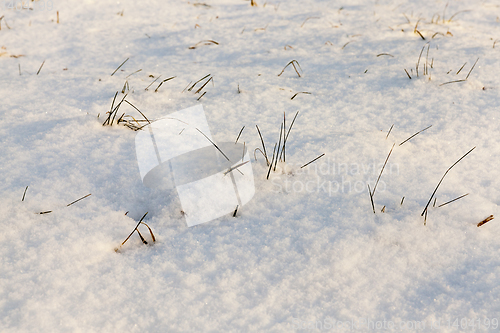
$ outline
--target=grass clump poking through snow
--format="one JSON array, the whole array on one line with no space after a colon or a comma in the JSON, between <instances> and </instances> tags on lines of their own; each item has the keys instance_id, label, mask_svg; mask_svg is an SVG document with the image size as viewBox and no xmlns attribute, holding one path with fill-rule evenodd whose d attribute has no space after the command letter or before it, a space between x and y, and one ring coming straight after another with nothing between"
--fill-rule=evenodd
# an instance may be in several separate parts
<instances>
[{"instance_id":1,"label":"grass clump poking through snow","mask_svg":"<svg viewBox=\"0 0 500 333\"><path fill-rule=\"evenodd\" d=\"M278 161L286 163L286 145L292 128L298 115L299 111L297 111L287 131L286 130L286 112L283 113L283 122L280 123L279 138L274 147L271 162L269 162L266 149L262 135L260 130L258 126L256 125L257 130L262 143L263 151L259 148L254 149L254 157L257 161L255 154L257 150L266 158L266 162L269 167L267 174L266 179L269 179L270 174L271 170L276 171ZM314 160L322 157L320 156ZM309 162L312 163L313 161Z\"/></svg>"},{"instance_id":2,"label":"grass clump poking through snow","mask_svg":"<svg viewBox=\"0 0 500 333\"><path fill-rule=\"evenodd\" d=\"M145 126L151 123L149 119L133 104L126 99L128 93L124 95L121 101L115 106L114 105L118 92L118 90L114 96L111 106L110 111L107 112L107 116L106 120L102 124L102 126L112 126L115 121L116 117L121 106L124 102L126 103L139 113L144 119L136 119L132 116L124 113L116 120L116 125L122 124L124 126L132 130L137 131L141 129ZM142 125L141 123L146 123Z\"/></svg>"},{"instance_id":3,"label":"grass clump poking through snow","mask_svg":"<svg viewBox=\"0 0 500 333\"><path fill-rule=\"evenodd\" d=\"M145 239L140 232L138 228L141 224L146 226L150 232L151 238L154 244L156 241L156 239L151 229L148 224L144 223L143 220L146 216L148 213L147 211L142 217L133 230L126 239L122 242L118 248L115 248L115 252L119 253L121 248L129 239L134 233L135 232L137 232L143 244L148 245L148 243Z\"/></svg>"}]
</instances>

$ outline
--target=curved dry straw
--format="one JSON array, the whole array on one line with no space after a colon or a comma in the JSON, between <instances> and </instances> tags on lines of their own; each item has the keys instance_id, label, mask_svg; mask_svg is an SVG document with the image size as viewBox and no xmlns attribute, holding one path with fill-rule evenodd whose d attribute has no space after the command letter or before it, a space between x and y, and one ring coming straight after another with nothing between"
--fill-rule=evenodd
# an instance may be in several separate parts
<instances>
[{"instance_id":1,"label":"curved dry straw","mask_svg":"<svg viewBox=\"0 0 500 333\"><path fill-rule=\"evenodd\" d=\"M295 65L296 63L297 65L302 72L302 70L300 64L295 60L291 60L283 69L278 75L279 76L281 76L285 70L289 65L292 65L296 72L299 77L301 77L301 76Z\"/></svg>"}]
</instances>

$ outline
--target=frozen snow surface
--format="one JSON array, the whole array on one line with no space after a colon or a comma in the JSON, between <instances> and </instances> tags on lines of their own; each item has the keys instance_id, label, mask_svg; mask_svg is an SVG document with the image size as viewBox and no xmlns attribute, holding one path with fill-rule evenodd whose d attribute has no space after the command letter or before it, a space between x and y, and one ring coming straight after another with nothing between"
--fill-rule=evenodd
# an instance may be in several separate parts
<instances>
[{"instance_id":1,"label":"frozen snow surface","mask_svg":"<svg viewBox=\"0 0 500 333\"><path fill-rule=\"evenodd\" d=\"M500 5L497 1L458 0L300 1L256 0L256 6L245 0L167 1L45 1L25 2L1 0L0 21L0 174L0 332L198 332L395 331L445 332L498 331L500 311L499 261L500 147L499 131ZM147 188L142 184L134 144L136 131L115 122L124 112L132 125L145 124L143 116L124 101L112 126L103 126L117 90L115 106L125 97L151 121L202 103L215 142L233 142L244 125L240 139L250 150L255 181L255 197L236 212L188 229L177 192ZM270 160L286 112L286 130L299 110L286 144L286 156L269 175L265 159L256 148L263 149L256 127L260 128ZM138 228L149 245L144 245L136 232L120 247L146 212L145 220L157 238L154 243L145 225ZM421 214L444 173L471 148L477 147L448 172L428 206L426 222ZM393 144L393 148L373 196L374 214L367 185L373 189ZM189 91L189 86L208 74L212 75ZM496 218L480 227L476 224L490 215ZM467 193L465 197L443 206L438 206ZM322 154L326 155L307 166L300 167ZM403 140L432 125L401 145ZM66 206L87 194L92 195Z\"/></svg>"}]
</instances>

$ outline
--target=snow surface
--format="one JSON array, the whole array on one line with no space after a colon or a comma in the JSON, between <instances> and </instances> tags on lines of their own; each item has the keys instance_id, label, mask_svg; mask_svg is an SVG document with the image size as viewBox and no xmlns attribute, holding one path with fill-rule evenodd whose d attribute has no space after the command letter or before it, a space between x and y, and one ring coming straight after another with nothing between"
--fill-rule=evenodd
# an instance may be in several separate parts
<instances>
[{"instance_id":1,"label":"snow surface","mask_svg":"<svg viewBox=\"0 0 500 333\"><path fill-rule=\"evenodd\" d=\"M298 1L257 0L257 7L244 0L168 1L53 1L53 10L41 10L41 0L29 3L34 10L9 10L1 0L0 43L1 182L0 187L0 331L162 332L421 331L429 332L492 331L500 310L498 222L496 218L479 228L475 225L489 215L500 215L499 128L500 6L497 1L394 0ZM134 146L135 132L121 125L102 126L116 90L120 100L125 80L130 88L127 98L151 120L202 102L214 138L219 142L234 141L241 128L246 125L240 140L253 150L261 145L255 124L261 129L269 155L278 139L284 111L287 125L299 110L286 147L286 159L266 181L267 167L261 154L252 163L256 189L255 197L238 211L236 219L230 215L188 229L175 193L147 189L141 182ZM143 244L136 233L115 253L144 213L157 239L153 246ZM449 172L436 193L437 205L429 208L426 226L421 213L444 172L474 146L474 150ZM204 87L204 97L182 89L209 73L215 79ZM392 144L396 143L374 195L376 214L372 211L367 185L373 188ZM300 78L290 66L278 76L289 61L296 60L302 69ZM140 114L127 104L119 109L140 120ZM429 125L433 126L400 146L401 142ZM467 193L463 199L438 208L440 204ZM394 329L377 327L383 321L395 323ZM302 169L302 165L323 153L324 157ZM191 48L204 39L218 42ZM158 82L175 75L155 92ZM92 195L68 207L69 203L88 194ZM415 67L425 44L420 62L418 78ZM126 58L130 59L111 77L112 73ZM152 244L146 227L140 232ZM161 74L161 79L145 90Z\"/></svg>"}]
</instances>

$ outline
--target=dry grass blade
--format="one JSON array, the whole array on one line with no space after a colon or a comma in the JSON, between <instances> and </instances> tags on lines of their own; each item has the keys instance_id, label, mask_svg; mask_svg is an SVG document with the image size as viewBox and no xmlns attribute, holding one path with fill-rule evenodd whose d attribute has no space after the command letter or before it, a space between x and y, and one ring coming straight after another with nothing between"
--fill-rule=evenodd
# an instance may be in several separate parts
<instances>
[{"instance_id":1,"label":"dry grass blade","mask_svg":"<svg viewBox=\"0 0 500 333\"><path fill-rule=\"evenodd\" d=\"M371 202L373 213L376 214L374 205L373 196L369 186L369 184L367 184L369 192Z\"/></svg>"},{"instance_id":2,"label":"dry grass blade","mask_svg":"<svg viewBox=\"0 0 500 333\"><path fill-rule=\"evenodd\" d=\"M159 76L144 89L147 91L149 87L155 83L161 76L162 75Z\"/></svg>"},{"instance_id":3,"label":"dry grass blade","mask_svg":"<svg viewBox=\"0 0 500 333\"><path fill-rule=\"evenodd\" d=\"M426 59L425 68L424 75L430 74L428 72L429 64L428 60L429 54L430 44L428 44L427 47Z\"/></svg>"},{"instance_id":4,"label":"dry grass blade","mask_svg":"<svg viewBox=\"0 0 500 333\"><path fill-rule=\"evenodd\" d=\"M353 41L350 41L346 43L341 47L342 51L346 46L352 42Z\"/></svg>"},{"instance_id":5,"label":"dry grass blade","mask_svg":"<svg viewBox=\"0 0 500 333\"><path fill-rule=\"evenodd\" d=\"M246 143L244 140L244 144L242 154L241 160L243 161L246 153Z\"/></svg>"},{"instance_id":6,"label":"dry grass blade","mask_svg":"<svg viewBox=\"0 0 500 333\"><path fill-rule=\"evenodd\" d=\"M148 228L148 229L150 233L151 237L154 243L155 241L156 243L156 239L151 229L148 224L147 224L143 222L140 223L144 225Z\"/></svg>"},{"instance_id":7,"label":"dry grass blade","mask_svg":"<svg viewBox=\"0 0 500 333\"><path fill-rule=\"evenodd\" d=\"M275 157L276 145L277 145L276 143L273 150L273 154L271 162L269 166L269 167L266 179L269 179L270 172L272 168L274 161Z\"/></svg>"},{"instance_id":8,"label":"dry grass blade","mask_svg":"<svg viewBox=\"0 0 500 333\"><path fill-rule=\"evenodd\" d=\"M276 158L275 162L274 171L276 171L276 169L280 154L280 149L282 137L283 136L283 141L284 139L284 133L283 135L284 130L284 125L285 124L281 123L280 128L280 132L278 144L278 149L276 154Z\"/></svg>"},{"instance_id":9,"label":"dry grass blade","mask_svg":"<svg viewBox=\"0 0 500 333\"><path fill-rule=\"evenodd\" d=\"M300 69L302 72L302 70L299 63L296 61L291 63L293 64L292 65L294 68L299 77L301 77L301 76L298 71L295 65L296 63L297 65Z\"/></svg>"},{"instance_id":10,"label":"dry grass blade","mask_svg":"<svg viewBox=\"0 0 500 333\"><path fill-rule=\"evenodd\" d=\"M126 93L124 92L126 91L130 91L130 87L129 86L128 81L125 81L124 85L122 89L122 94Z\"/></svg>"},{"instance_id":11,"label":"dry grass blade","mask_svg":"<svg viewBox=\"0 0 500 333\"><path fill-rule=\"evenodd\" d=\"M494 219L494 217L495 216L491 215L489 216L477 224L477 227L479 227Z\"/></svg>"},{"instance_id":12,"label":"dry grass blade","mask_svg":"<svg viewBox=\"0 0 500 333\"><path fill-rule=\"evenodd\" d=\"M399 146L400 146L414 137L420 133L428 129L429 128L433 126L431 125L419 131L408 138L399 144Z\"/></svg>"},{"instance_id":13,"label":"dry grass blade","mask_svg":"<svg viewBox=\"0 0 500 333\"><path fill-rule=\"evenodd\" d=\"M239 133L235 142L235 145L238 141L238 140L240 137L245 127L246 126L243 126Z\"/></svg>"},{"instance_id":14,"label":"dry grass blade","mask_svg":"<svg viewBox=\"0 0 500 333\"><path fill-rule=\"evenodd\" d=\"M288 138L291 130L298 115L299 111L297 111L291 123L286 135L284 139L284 147L288 141ZM285 161L286 158L284 154L285 154L285 152L284 150L282 151L283 155L283 160ZM281 160L281 157L280 158Z\"/></svg>"},{"instance_id":15,"label":"dry grass blade","mask_svg":"<svg viewBox=\"0 0 500 333\"><path fill-rule=\"evenodd\" d=\"M111 75L112 77L129 59L130 58L128 58L120 64Z\"/></svg>"},{"instance_id":16,"label":"dry grass blade","mask_svg":"<svg viewBox=\"0 0 500 333\"><path fill-rule=\"evenodd\" d=\"M462 198L468 195L470 193L466 193L468 194L465 194L454 199L442 204L438 206L438 208L446 205Z\"/></svg>"},{"instance_id":17,"label":"dry grass blade","mask_svg":"<svg viewBox=\"0 0 500 333\"><path fill-rule=\"evenodd\" d=\"M25 197L28 187L27 185L23 194L22 201L24 201Z\"/></svg>"},{"instance_id":18,"label":"dry grass blade","mask_svg":"<svg viewBox=\"0 0 500 333\"><path fill-rule=\"evenodd\" d=\"M472 10L462 10L460 11L459 11L454 14L449 18L451 19L448 19L448 22L451 22L454 17L459 14L465 12L469 12Z\"/></svg>"},{"instance_id":19,"label":"dry grass blade","mask_svg":"<svg viewBox=\"0 0 500 333\"><path fill-rule=\"evenodd\" d=\"M448 168L442 177L432 194L421 215L422 217L425 213L426 214L428 207L431 201L438 189L443 180L449 171L458 163L476 148L477 147L474 147L471 149L458 160L450 167Z\"/></svg>"},{"instance_id":20,"label":"dry grass blade","mask_svg":"<svg viewBox=\"0 0 500 333\"><path fill-rule=\"evenodd\" d=\"M147 245L148 243L142 235L139 230L140 229L136 229L137 232L140 238L143 243L143 244Z\"/></svg>"},{"instance_id":21,"label":"dry grass blade","mask_svg":"<svg viewBox=\"0 0 500 333\"><path fill-rule=\"evenodd\" d=\"M85 195L85 196L78 199L68 204L67 203L67 207L68 207L90 196L92 194L89 194Z\"/></svg>"},{"instance_id":22,"label":"dry grass blade","mask_svg":"<svg viewBox=\"0 0 500 333\"><path fill-rule=\"evenodd\" d=\"M307 17L302 24L301 27L302 28L307 21L311 19L320 19L320 17Z\"/></svg>"},{"instance_id":23,"label":"dry grass blade","mask_svg":"<svg viewBox=\"0 0 500 333\"><path fill-rule=\"evenodd\" d=\"M309 92L298 92L294 94L291 98L292 101L297 95L302 94L312 94Z\"/></svg>"},{"instance_id":24,"label":"dry grass blade","mask_svg":"<svg viewBox=\"0 0 500 333\"><path fill-rule=\"evenodd\" d=\"M181 93L185 93L183 92L186 91L186 90L192 82L191 80L186 87L185 87Z\"/></svg>"},{"instance_id":25,"label":"dry grass blade","mask_svg":"<svg viewBox=\"0 0 500 333\"><path fill-rule=\"evenodd\" d=\"M263 28L257 28L253 30L255 31L266 31L267 28L269 24L268 24Z\"/></svg>"},{"instance_id":26,"label":"dry grass blade","mask_svg":"<svg viewBox=\"0 0 500 333\"><path fill-rule=\"evenodd\" d=\"M118 91L117 91L114 96L113 101L112 99L112 104L109 112L107 113L110 114L111 114L114 108L114 104L118 93ZM109 121L109 115L107 120Z\"/></svg>"},{"instance_id":27,"label":"dry grass blade","mask_svg":"<svg viewBox=\"0 0 500 333\"><path fill-rule=\"evenodd\" d=\"M445 9L444 7L442 18L443 18L442 22L445 23L445 13L447 8L449 4L448 2L445 6Z\"/></svg>"},{"instance_id":28,"label":"dry grass blade","mask_svg":"<svg viewBox=\"0 0 500 333\"><path fill-rule=\"evenodd\" d=\"M138 70L132 73L127 76L126 75L126 79L134 74L138 73L139 72L143 70L141 69Z\"/></svg>"},{"instance_id":29,"label":"dry grass blade","mask_svg":"<svg viewBox=\"0 0 500 333\"><path fill-rule=\"evenodd\" d=\"M425 46L430 42L426 42L428 43L424 44L424 46L423 46L421 51L417 62L416 69L417 77L419 76L418 71L420 60L423 52L425 48Z\"/></svg>"},{"instance_id":30,"label":"dry grass blade","mask_svg":"<svg viewBox=\"0 0 500 333\"><path fill-rule=\"evenodd\" d=\"M462 82L466 82L466 79L461 79L463 80L457 80L446 82L439 85L441 86L446 85L448 84Z\"/></svg>"},{"instance_id":31,"label":"dry grass blade","mask_svg":"<svg viewBox=\"0 0 500 333\"><path fill-rule=\"evenodd\" d=\"M410 75L406 69L404 69L404 70L409 78L410 79L412 79Z\"/></svg>"},{"instance_id":32,"label":"dry grass blade","mask_svg":"<svg viewBox=\"0 0 500 333\"><path fill-rule=\"evenodd\" d=\"M197 102L198 101L206 94L206 90L205 92L203 92L202 96L201 94L199 98L197 98Z\"/></svg>"},{"instance_id":33,"label":"dry grass blade","mask_svg":"<svg viewBox=\"0 0 500 333\"><path fill-rule=\"evenodd\" d=\"M405 18L407 20L408 24L411 24L411 22L408 17L407 17L405 13L402 13L402 14Z\"/></svg>"},{"instance_id":34,"label":"dry grass blade","mask_svg":"<svg viewBox=\"0 0 500 333\"><path fill-rule=\"evenodd\" d=\"M125 113L123 113L121 117L117 120L117 124L121 124L119 123L123 121L123 119L124 115L125 117ZM134 120L137 122L135 119Z\"/></svg>"},{"instance_id":35,"label":"dry grass blade","mask_svg":"<svg viewBox=\"0 0 500 333\"><path fill-rule=\"evenodd\" d=\"M229 169L224 172L224 175L226 175L234 170L236 170L240 172L242 174L240 170L238 170L238 168L248 163L250 161L246 161L241 163L240 163L234 166L229 168ZM242 159L243 161L243 158Z\"/></svg>"},{"instance_id":36,"label":"dry grass blade","mask_svg":"<svg viewBox=\"0 0 500 333\"><path fill-rule=\"evenodd\" d=\"M157 92L160 87L163 83L173 79L177 76L173 76L175 77L171 77L164 80L158 85L154 92Z\"/></svg>"},{"instance_id":37,"label":"dry grass blade","mask_svg":"<svg viewBox=\"0 0 500 333\"><path fill-rule=\"evenodd\" d=\"M37 76L39 74L45 62L45 60L44 60L38 70L36 74Z\"/></svg>"},{"instance_id":38,"label":"dry grass blade","mask_svg":"<svg viewBox=\"0 0 500 333\"><path fill-rule=\"evenodd\" d=\"M257 160L256 155L256 151L262 152L260 153L266 158L266 162L267 160L266 155L264 154L260 148L256 148L254 151L254 158L256 162ZM267 164L268 165L269 165L268 161Z\"/></svg>"},{"instance_id":39,"label":"dry grass blade","mask_svg":"<svg viewBox=\"0 0 500 333\"><path fill-rule=\"evenodd\" d=\"M149 124L151 123L145 115L136 107L131 103L129 101L125 100L126 104L127 103L140 113Z\"/></svg>"},{"instance_id":40,"label":"dry grass blade","mask_svg":"<svg viewBox=\"0 0 500 333\"><path fill-rule=\"evenodd\" d=\"M113 117L112 118L110 122L111 127L113 123L119 109L121 105L127 96L128 94L129 93L125 94L120 102L114 109L112 112ZM111 117L111 114L108 116Z\"/></svg>"},{"instance_id":41,"label":"dry grass blade","mask_svg":"<svg viewBox=\"0 0 500 333\"><path fill-rule=\"evenodd\" d=\"M286 119L286 113L284 110L283 115L283 145L281 154L280 159L280 161L286 162L285 157L286 159L286 144L285 137ZM281 158L282 156L283 158L283 159Z\"/></svg>"},{"instance_id":42,"label":"dry grass blade","mask_svg":"<svg viewBox=\"0 0 500 333\"><path fill-rule=\"evenodd\" d=\"M211 45L216 44L214 45L219 45L219 43L213 40L203 40L197 43L193 46L189 47L189 49L195 49L200 45Z\"/></svg>"},{"instance_id":43,"label":"dry grass blade","mask_svg":"<svg viewBox=\"0 0 500 333\"><path fill-rule=\"evenodd\" d=\"M209 138L201 131L197 128L196 128L198 131L199 132L215 147L229 162L230 160L218 146Z\"/></svg>"},{"instance_id":44,"label":"dry grass blade","mask_svg":"<svg viewBox=\"0 0 500 333\"><path fill-rule=\"evenodd\" d=\"M479 59L480 58L478 58L472 67L467 75L465 80L467 80L472 71L477 63Z\"/></svg>"},{"instance_id":45,"label":"dry grass blade","mask_svg":"<svg viewBox=\"0 0 500 333\"><path fill-rule=\"evenodd\" d=\"M239 205L237 205L235 211L234 209L233 217L237 217L236 216L238 209Z\"/></svg>"},{"instance_id":46,"label":"dry grass blade","mask_svg":"<svg viewBox=\"0 0 500 333\"><path fill-rule=\"evenodd\" d=\"M256 124L256 127L261 140L262 145L264 152L263 154L266 159L267 165L269 165L269 161L267 156L267 152L265 146L263 138L261 134L260 130Z\"/></svg>"},{"instance_id":47,"label":"dry grass blade","mask_svg":"<svg viewBox=\"0 0 500 333\"><path fill-rule=\"evenodd\" d=\"M386 136L386 140L387 139L391 132L393 128L394 124L392 124Z\"/></svg>"},{"instance_id":48,"label":"dry grass blade","mask_svg":"<svg viewBox=\"0 0 500 333\"><path fill-rule=\"evenodd\" d=\"M414 28L414 32L416 32L418 27L418 25L421 20L422 19L418 19L416 23Z\"/></svg>"},{"instance_id":49,"label":"dry grass blade","mask_svg":"<svg viewBox=\"0 0 500 333\"><path fill-rule=\"evenodd\" d=\"M423 39L421 40L426 40L424 36L423 36L419 30L415 30L415 32Z\"/></svg>"},{"instance_id":50,"label":"dry grass blade","mask_svg":"<svg viewBox=\"0 0 500 333\"><path fill-rule=\"evenodd\" d=\"M381 53L379 54L375 57L386 56L395 57L391 54L387 53Z\"/></svg>"},{"instance_id":51,"label":"dry grass blade","mask_svg":"<svg viewBox=\"0 0 500 333\"><path fill-rule=\"evenodd\" d=\"M431 38L432 39L436 38L435 37L435 36L440 35L445 36L443 33L437 32L433 34Z\"/></svg>"},{"instance_id":52,"label":"dry grass blade","mask_svg":"<svg viewBox=\"0 0 500 333\"><path fill-rule=\"evenodd\" d=\"M380 173L378 177L372 193L372 196L374 196L377 186L382 174L385 167L392 152L395 145L394 143L385 161Z\"/></svg>"},{"instance_id":53,"label":"dry grass blade","mask_svg":"<svg viewBox=\"0 0 500 333\"><path fill-rule=\"evenodd\" d=\"M4 17L4 21L6 26L10 31L11 29L11 28L8 24L5 18Z\"/></svg>"},{"instance_id":54,"label":"dry grass blade","mask_svg":"<svg viewBox=\"0 0 500 333\"><path fill-rule=\"evenodd\" d=\"M467 63L466 61L461 68L457 71L456 75L458 75L462 70Z\"/></svg>"},{"instance_id":55,"label":"dry grass blade","mask_svg":"<svg viewBox=\"0 0 500 333\"><path fill-rule=\"evenodd\" d=\"M300 167L303 168L310 164L314 162L325 155L325 153L322 154L314 159L307 163Z\"/></svg>"}]
</instances>

